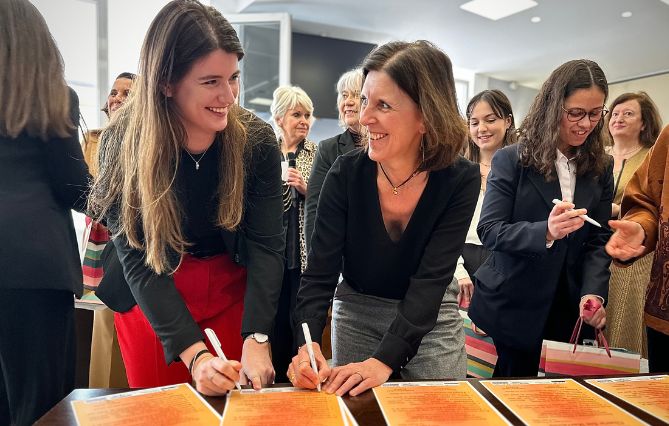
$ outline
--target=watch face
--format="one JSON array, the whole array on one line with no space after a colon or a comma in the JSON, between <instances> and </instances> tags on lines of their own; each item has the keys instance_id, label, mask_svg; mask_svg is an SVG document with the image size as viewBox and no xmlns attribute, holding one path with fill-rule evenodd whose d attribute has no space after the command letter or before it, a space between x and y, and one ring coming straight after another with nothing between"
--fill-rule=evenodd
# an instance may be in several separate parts
<instances>
[{"instance_id":1,"label":"watch face","mask_svg":"<svg viewBox=\"0 0 669 426\"><path fill-rule=\"evenodd\" d=\"M268 341L268 336L264 334L260 333L254 333L250 336L259 343L264 343Z\"/></svg>"}]
</instances>

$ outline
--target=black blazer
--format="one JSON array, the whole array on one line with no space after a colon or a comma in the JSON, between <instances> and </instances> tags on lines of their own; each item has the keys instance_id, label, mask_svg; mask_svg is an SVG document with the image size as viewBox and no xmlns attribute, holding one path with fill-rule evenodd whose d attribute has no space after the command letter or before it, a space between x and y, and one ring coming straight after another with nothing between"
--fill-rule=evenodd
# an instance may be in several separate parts
<instances>
[{"instance_id":1,"label":"black blazer","mask_svg":"<svg viewBox=\"0 0 669 426\"><path fill-rule=\"evenodd\" d=\"M548 181L533 168L524 167L519 163L518 144L501 149L494 155L477 231L483 244L492 254L474 275L476 287L469 310L470 318L495 340L518 348L531 349L540 343L556 289L564 268L571 301L576 307L582 295L591 294L607 297L608 289L610 257L605 252L604 247L611 233L606 224L610 214L613 191L612 160L599 179L589 175L577 177L573 202L579 208L586 208L589 216L605 227L599 228L587 222L579 230L560 240L555 241L550 249L546 248L547 219L553 206L552 199L562 199L559 180Z\"/></svg>"},{"instance_id":2,"label":"black blazer","mask_svg":"<svg viewBox=\"0 0 669 426\"><path fill-rule=\"evenodd\" d=\"M243 335L255 332L271 334L273 327L283 276L285 241L280 170L280 153L273 131L270 126L254 115L248 115L248 134L253 136L245 183L244 215L237 231L233 232L221 230L226 250L235 262L247 268L247 281L241 330ZM133 300L140 306L163 345L166 361L170 363L176 359L181 352L194 343L204 339L202 332L192 317L176 287L172 275L157 274L144 263L144 252L130 247L125 235L117 235L113 241L127 284L121 280L113 279L102 281L100 291L111 296L100 298L112 309L126 310L134 305ZM117 215L113 211L107 219L112 234L119 228ZM168 253L172 267L176 268L180 258L177 253ZM116 263L112 250L106 260ZM105 284L119 286L113 289L104 289ZM116 143L104 139L104 133L102 143Z\"/></svg>"},{"instance_id":3,"label":"black blazer","mask_svg":"<svg viewBox=\"0 0 669 426\"><path fill-rule=\"evenodd\" d=\"M0 289L49 289L69 291L80 296L83 290L82 272L76 236L70 209L84 212L89 185L89 176L75 127L67 137L63 138L54 137L46 141L22 133L16 139L0 136ZM79 104L77 94L70 89L70 116L75 126L79 124Z\"/></svg>"},{"instance_id":4,"label":"black blazer","mask_svg":"<svg viewBox=\"0 0 669 426\"><path fill-rule=\"evenodd\" d=\"M348 129L340 134L331 138L321 141L318 145L318 149L313 163L308 185L305 206L305 237L307 254L310 248L310 242L313 231L317 209L318 201L325 178L337 157L355 149L355 143L351 133Z\"/></svg>"}]
</instances>

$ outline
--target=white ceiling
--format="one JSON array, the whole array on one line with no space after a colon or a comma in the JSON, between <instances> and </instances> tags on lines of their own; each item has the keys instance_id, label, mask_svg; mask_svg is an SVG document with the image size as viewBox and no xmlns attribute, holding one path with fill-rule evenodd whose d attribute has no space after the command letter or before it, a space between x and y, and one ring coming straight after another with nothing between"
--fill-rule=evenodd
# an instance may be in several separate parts
<instances>
[{"instance_id":1,"label":"white ceiling","mask_svg":"<svg viewBox=\"0 0 669 426\"><path fill-rule=\"evenodd\" d=\"M537 0L538 6L497 21L492 21L459 9L466 0L214 0L225 12L244 13L286 12L291 14L294 31L366 42L377 43L400 39L404 40L427 39L437 44L449 55L456 66L467 70L537 88L553 69L569 59L588 58L597 61L604 70L610 82L669 71L669 4L661 0ZM541 16L541 22L536 24L529 22L533 16ZM622 19L621 12L632 11L632 17Z\"/></svg>"}]
</instances>

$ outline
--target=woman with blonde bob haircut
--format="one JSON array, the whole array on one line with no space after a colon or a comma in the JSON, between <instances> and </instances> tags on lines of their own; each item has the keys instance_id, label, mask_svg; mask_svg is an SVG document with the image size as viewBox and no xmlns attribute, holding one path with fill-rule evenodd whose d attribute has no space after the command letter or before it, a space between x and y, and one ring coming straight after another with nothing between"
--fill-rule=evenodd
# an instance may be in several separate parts
<instances>
[{"instance_id":1,"label":"woman with blonde bob haircut","mask_svg":"<svg viewBox=\"0 0 669 426\"><path fill-rule=\"evenodd\" d=\"M79 117L78 97L65 83L62 59L44 19L35 7L27 0L2 0L0 4L0 93L4 106L0 110L0 237L2 244L0 258L0 402L0 425L27 425L33 423L74 388L76 344L74 313L74 297L82 294L82 275L71 209L81 211L85 209L89 177L77 136Z\"/></svg>"},{"instance_id":2,"label":"woman with blonde bob haircut","mask_svg":"<svg viewBox=\"0 0 669 426\"><path fill-rule=\"evenodd\" d=\"M277 382L287 382L285 372L294 352L295 344L291 321L295 306L300 277L306 265L307 253L304 226L304 209L307 187L316 150L316 144L307 139L313 120L314 107L311 99L304 90L296 86L280 86L273 92L273 101L270 108L272 119L274 123L286 171L283 187L284 226L286 230L286 243L284 271L282 288L272 341L272 359L277 375Z\"/></svg>"},{"instance_id":3,"label":"woman with blonde bob haircut","mask_svg":"<svg viewBox=\"0 0 669 426\"><path fill-rule=\"evenodd\" d=\"M480 184L479 167L459 156L468 131L458 112L451 62L447 56L428 41L387 43L373 50L364 61L360 124L367 129L367 150L355 150L338 158L328 173L320 196L307 267L302 277L296 312L296 325L306 322L319 343L333 294L332 327L333 368L329 367L317 344L315 349L319 372L318 376L310 369L308 352L301 346L289 369L288 377L295 386L313 388L325 379L325 392L355 395L385 382L392 376L410 380L466 377L466 359L462 321L457 306L458 285L453 275L475 207ZM337 283L341 271L343 282Z\"/></svg>"},{"instance_id":4,"label":"woman with blonde bob haircut","mask_svg":"<svg viewBox=\"0 0 669 426\"><path fill-rule=\"evenodd\" d=\"M210 395L221 394L235 386L235 382L252 383L255 389L274 380L267 335L271 332L281 281L284 240L281 219L280 167L277 144L270 126L237 105L240 73L238 63L245 53L233 28L218 11L192 0L175 0L165 5L150 25L141 51L138 81L134 85L134 95L119 111L102 137L99 178L94 185L91 206L109 224L128 285L111 292L107 304L116 311L115 322L130 387L149 387L194 380L198 391ZM213 328L231 362L220 361L204 343L203 328ZM171 364L179 359L184 365Z\"/></svg>"}]
</instances>

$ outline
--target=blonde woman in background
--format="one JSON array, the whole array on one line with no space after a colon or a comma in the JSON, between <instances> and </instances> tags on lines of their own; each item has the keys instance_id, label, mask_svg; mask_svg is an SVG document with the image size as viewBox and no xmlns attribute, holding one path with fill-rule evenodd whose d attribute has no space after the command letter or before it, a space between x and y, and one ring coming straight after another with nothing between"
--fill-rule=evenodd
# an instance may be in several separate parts
<instances>
[{"instance_id":1,"label":"blonde woman in background","mask_svg":"<svg viewBox=\"0 0 669 426\"><path fill-rule=\"evenodd\" d=\"M281 86L274 91L272 104L270 108L272 120L274 122L282 155L282 160L287 168L283 189L284 225L286 232L286 243L285 260L282 289L277 313L272 341L272 360L277 375L276 382L287 382L286 371L294 352L295 344L292 328L292 320L301 273L305 270L307 252L306 248L304 212L307 187L316 151L316 145L307 139L313 120L314 107L311 99L301 88L293 86Z\"/></svg>"},{"instance_id":2,"label":"blonde woman in background","mask_svg":"<svg viewBox=\"0 0 669 426\"><path fill-rule=\"evenodd\" d=\"M0 406L0 425L30 425L74 389L76 342L74 312L74 297L82 294L82 273L71 209L83 212L86 202L89 177L77 134L79 107L77 95L66 85L62 58L43 17L28 0L2 0L0 4L0 97L4 104L0 111Z\"/></svg>"},{"instance_id":3,"label":"blonde woman in background","mask_svg":"<svg viewBox=\"0 0 669 426\"><path fill-rule=\"evenodd\" d=\"M625 188L655 142L661 130L661 119L656 106L646 92L623 93L613 101L610 108L611 112L608 122L608 129L614 143L606 151L614 157L614 197L611 217L616 220L619 216L621 202ZM644 303L647 285L649 281L653 256L652 252L635 261L631 266L623 267L612 262L607 309L608 322L605 331L610 346L621 347L647 356L647 346L645 329L643 321Z\"/></svg>"}]
</instances>

